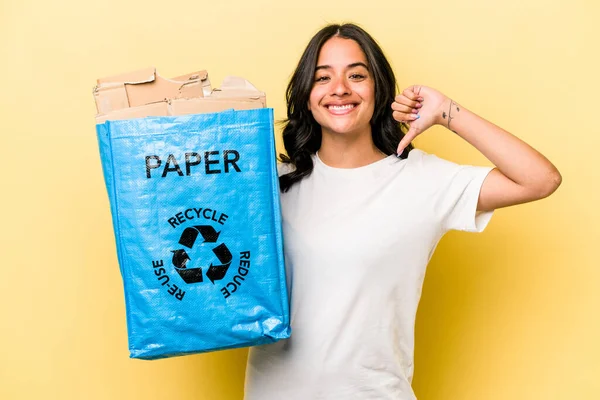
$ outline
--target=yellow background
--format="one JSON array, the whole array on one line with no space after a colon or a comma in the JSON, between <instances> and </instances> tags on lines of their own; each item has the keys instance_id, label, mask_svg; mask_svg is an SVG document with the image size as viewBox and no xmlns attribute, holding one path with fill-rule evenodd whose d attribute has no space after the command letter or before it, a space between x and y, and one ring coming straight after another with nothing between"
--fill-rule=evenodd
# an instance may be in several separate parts
<instances>
[{"instance_id":1,"label":"yellow background","mask_svg":"<svg viewBox=\"0 0 600 400\"><path fill-rule=\"evenodd\" d=\"M155 65L164 76L175 76L205 67L216 85L227 74L243 75L266 93L278 119L285 117L284 88L309 38L326 22L355 21L363 26L379 41L392 62L401 87L416 83L431 85L532 144L556 164L564 178L558 193L540 202L498 211L484 234L451 233L442 240L428 270L417 320L415 391L420 400L473 399L600 399L600 306L598 152L599 78L600 6L593 0L510 0L358 1L330 2L311 0L297 2L254 0L150 2L146 1L4 0L0 3L1 222L2 266L0 277L0 399L241 399L246 350L237 350L154 361L128 359L123 293L94 129L92 88L96 78ZM416 140L416 146L459 163L489 164L475 149L438 127Z\"/></svg>"}]
</instances>

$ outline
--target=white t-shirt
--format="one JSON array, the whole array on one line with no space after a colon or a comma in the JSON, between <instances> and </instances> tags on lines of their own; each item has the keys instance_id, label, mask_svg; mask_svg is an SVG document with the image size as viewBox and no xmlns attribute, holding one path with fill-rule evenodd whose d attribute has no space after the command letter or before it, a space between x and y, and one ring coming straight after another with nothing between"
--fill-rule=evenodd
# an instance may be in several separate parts
<instances>
[{"instance_id":1,"label":"white t-shirt","mask_svg":"<svg viewBox=\"0 0 600 400\"><path fill-rule=\"evenodd\" d=\"M448 230L483 231L493 212L475 213L480 189L491 168L456 165L414 148L405 161L391 156L369 165L353 169L340 169L327 166L315 155L313 173L281 195L285 255L288 287L291 297L291 338L274 343L251 348L246 371L245 400L343 400L415 400L412 388L415 317L427 265L439 240Z\"/></svg>"}]
</instances>

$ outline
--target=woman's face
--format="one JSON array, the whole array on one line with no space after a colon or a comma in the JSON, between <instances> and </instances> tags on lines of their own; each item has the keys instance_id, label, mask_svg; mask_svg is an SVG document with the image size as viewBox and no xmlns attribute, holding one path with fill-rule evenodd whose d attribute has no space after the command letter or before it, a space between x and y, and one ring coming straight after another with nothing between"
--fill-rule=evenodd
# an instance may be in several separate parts
<instances>
[{"instance_id":1,"label":"woman's face","mask_svg":"<svg viewBox=\"0 0 600 400\"><path fill-rule=\"evenodd\" d=\"M310 94L309 107L315 119L322 128L323 135L339 135L354 136L366 134L371 135L370 121L373 115L375 101L374 84L364 52L355 40L333 37L322 46L318 57L313 86Z\"/></svg>"}]
</instances>

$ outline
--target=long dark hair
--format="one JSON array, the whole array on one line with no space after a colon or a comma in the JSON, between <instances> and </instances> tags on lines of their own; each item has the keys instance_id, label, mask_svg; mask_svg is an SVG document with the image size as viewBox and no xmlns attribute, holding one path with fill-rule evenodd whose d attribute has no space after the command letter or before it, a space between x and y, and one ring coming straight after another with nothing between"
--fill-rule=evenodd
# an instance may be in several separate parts
<instances>
[{"instance_id":1,"label":"long dark hair","mask_svg":"<svg viewBox=\"0 0 600 400\"><path fill-rule=\"evenodd\" d=\"M288 85L286 93L287 111L287 118L284 122L283 140L287 155L280 154L281 162L293 164L292 172L282 175L279 179L281 191L286 192L293 184L310 175L313 169L312 155L320 148L322 136L321 128L314 118L308 107L309 99L312 88L319 53L324 43L334 36L353 40L358 43L364 53L374 80L375 104L371 124L373 142L380 151L387 155L395 154L398 144L404 135L400 124L392 116L391 104L394 100L397 86L394 73L381 48L367 32L355 24L332 24L321 29L309 42ZM400 157L405 158L413 147L409 144Z\"/></svg>"}]
</instances>

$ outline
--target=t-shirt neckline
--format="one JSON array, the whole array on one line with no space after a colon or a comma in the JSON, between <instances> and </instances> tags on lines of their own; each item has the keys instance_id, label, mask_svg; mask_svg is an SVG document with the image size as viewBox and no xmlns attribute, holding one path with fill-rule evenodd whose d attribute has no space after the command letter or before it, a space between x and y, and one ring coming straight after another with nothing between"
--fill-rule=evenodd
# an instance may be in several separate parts
<instances>
[{"instance_id":1,"label":"t-shirt neckline","mask_svg":"<svg viewBox=\"0 0 600 400\"><path fill-rule=\"evenodd\" d=\"M326 164L322 161L318 155L318 150L314 155L317 164L322 170L327 171L331 173L346 174L355 174L376 169L377 167L381 166L387 162L385 161L392 161L399 159L393 154L371 163L360 167L352 168L345 168L333 167Z\"/></svg>"}]
</instances>

